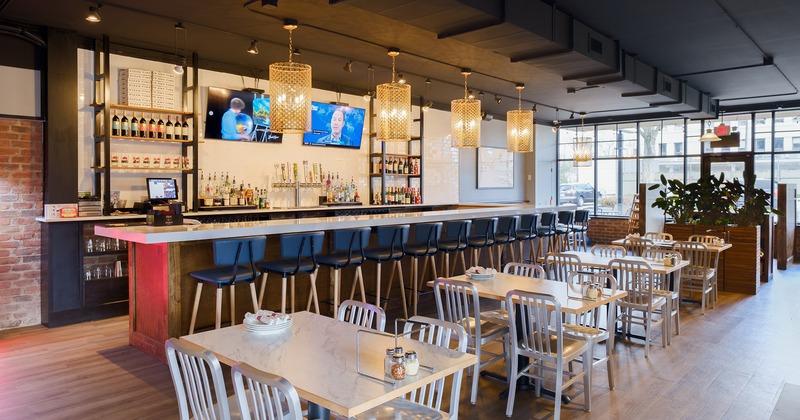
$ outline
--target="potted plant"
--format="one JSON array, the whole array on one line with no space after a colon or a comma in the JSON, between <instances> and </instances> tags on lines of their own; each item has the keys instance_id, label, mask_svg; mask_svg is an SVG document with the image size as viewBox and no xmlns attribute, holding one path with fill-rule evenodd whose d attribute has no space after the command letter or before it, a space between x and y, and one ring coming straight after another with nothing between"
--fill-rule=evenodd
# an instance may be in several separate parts
<instances>
[{"instance_id":1,"label":"potted plant","mask_svg":"<svg viewBox=\"0 0 800 420\"><path fill-rule=\"evenodd\" d=\"M726 183L726 188L739 204L735 210L731 217L731 223L740 226L753 226L760 225L763 221L764 215L771 213L782 216L781 212L771 207L771 195L762 189L755 187L756 175L748 176L747 173L743 173L743 183L737 177Z\"/></svg>"},{"instance_id":2,"label":"potted plant","mask_svg":"<svg viewBox=\"0 0 800 420\"><path fill-rule=\"evenodd\" d=\"M677 224L686 224L691 222L695 209L697 197L696 191L697 187L695 183L686 184L676 179L668 179L662 174L660 178L662 184L656 184L649 187L649 191L664 187L659 193L660 196L655 199L652 205L653 208L659 208Z\"/></svg>"},{"instance_id":3,"label":"potted plant","mask_svg":"<svg viewBox=\"0 0 800 420\"><path fill-rule=\"evenodd\" d=\"M729 224L732 214L735 210L736 206L737 196L735 192L729 190L725 181L725 175L723 172L718 178L712 174L701 177L695 184L697 188L694 188L697 223L702 225L713 226L725 225Z\"/></svg>"}]
</instances>

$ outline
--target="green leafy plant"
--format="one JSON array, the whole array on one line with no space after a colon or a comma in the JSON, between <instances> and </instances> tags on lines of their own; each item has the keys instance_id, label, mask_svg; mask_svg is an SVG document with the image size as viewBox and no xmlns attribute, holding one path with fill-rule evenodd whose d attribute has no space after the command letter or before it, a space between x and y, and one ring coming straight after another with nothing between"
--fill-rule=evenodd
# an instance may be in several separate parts
<instances>
[{"instance_id":1,"label":"green leafy plant","mask_svg":"<svg viewBox=\"0 0 800 420\"><path fill-rule=\"evenodd\" d=\"M770 194L762 189L755 187L756 175L748 176L747 173L743 173L743 183L737 178L725 183L726 187L730 194L736 197L736 201L740 203L731 218L731 222L739 226L752 226L759 225L763 220L765 214L770 213L779 215L783 215L783 213L771 207L771 198Z\"/></svg>"},{"instance_id":2,"label":"green leafy plant","mask_svg":"<svg viewBox=\"0 0 800 420\"><path fill-rule=\"evenodd\" d=\"M719 178L712 174L700 178L696 183L696 204L697 215L699 218L698 223L706 225L725 225L730 223L736 208L737 194L727 188L725 181L725 176L723 172Z\"/></svg>"},{"instance_id":3,"label":"green leafy plant","mask_svg":"<svg viewBox=\"0 0 800 420\"><path fill-rule=\"evenodd\" d=\"M652 207L660 209L676 223L686 224L691 222L694 213L697 197L696 192L697 186L693 184L685 184L678 180L674 179L668 179L662 174L660 178L661 183L653 185L648 190L655 190L661 188L659 195L653 202Z\"/></svg>"}]
</instances>

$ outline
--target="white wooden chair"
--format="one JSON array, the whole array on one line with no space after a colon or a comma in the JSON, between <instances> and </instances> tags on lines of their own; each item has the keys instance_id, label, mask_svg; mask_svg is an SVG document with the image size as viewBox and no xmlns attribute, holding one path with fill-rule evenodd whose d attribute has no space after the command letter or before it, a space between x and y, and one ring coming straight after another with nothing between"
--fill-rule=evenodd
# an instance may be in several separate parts
<instances>
[{"instance_id":1,"label":"white wooden chair","mask_svg":"<svg viewBox=\"0 0 800 420\"><path fill-rule=\"evenodd\" d=\"M302 420L303 416L298 394L294 386L285 379L276 375L261 371L247 364L235 364L231 369L234 390L241 412L241 420L249 420L253 418L257 420Z\"/></svg>"}]
</instances>

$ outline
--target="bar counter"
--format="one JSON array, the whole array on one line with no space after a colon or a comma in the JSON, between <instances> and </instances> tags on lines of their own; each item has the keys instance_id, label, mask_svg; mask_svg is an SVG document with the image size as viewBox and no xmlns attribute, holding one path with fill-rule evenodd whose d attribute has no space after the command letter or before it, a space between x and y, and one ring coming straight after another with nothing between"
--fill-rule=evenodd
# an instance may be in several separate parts
<instances>
[{"instance_id":1,"label":"bar counter","mask_svg":"<svg viewBox=\"0 0 800 420\"><path fill-rule=\"evenodd\" d=\"M527 214L558 209L554 207L536 207L529 205L460 205L451 210L407 211L394 213L320 217L157 227L153 226L114 224L95 227L95 235L129 241L129 333L131 345L165 362L164 341L171 337L187 334L196 283L187 273L213 267L211 241L217 239L264 235L268 235L267 258L274 258L280 253L277 238L269 235L362 227L432 222ZM198 326L213 325L213 288L204 288L197 320ZM281 282L270 276L267 282L263 307L269 309L279 308ZM243 287L237 294L236 315L239 323L245 312L252 311L248 289ZM329 274L321 268L317 282L321 300L330 296L327 279ZM302 275L297 282L297 297L308 296L308 283ZM366 264L364 275L368 291L375 281L370 281L372 264ZM342 290L349 290L350 271L342 274ZM223 307L223 323L229 310Z\"/></svg>"}]
</instances>

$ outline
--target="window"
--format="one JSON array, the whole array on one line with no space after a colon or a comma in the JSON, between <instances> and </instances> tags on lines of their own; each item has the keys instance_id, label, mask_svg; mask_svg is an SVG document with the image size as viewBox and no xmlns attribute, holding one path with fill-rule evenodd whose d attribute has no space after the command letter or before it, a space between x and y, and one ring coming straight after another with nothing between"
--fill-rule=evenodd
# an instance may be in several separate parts
<instances>
[{"instance_id":1,"label":"window","mask_svg":"<svg viewBox=\"0 0 800 420\"><path fill-rule=\"evenodd\" d=\"M784 141L783 137L776 137L774 140L774 150L777 151L783 151L784 149Z\"/></svg>"},{"instance_id":2,"label":"window","mask_svg":"<svg viewBox=\"0 0 800 420\"><path fill-rule=\"evenodd\" d=\"M674 155L678 155L682 154L683 150L683 143L681 142L679 143L674 143Z\"/></svg>"},{"instance_id":3,"label":"window","mask_svg":"<svg viewBox=\"0 0 800 420\"><path fill-rule=\"evenodd\" d=\"M800 136L793 136L792 139L792 151L800 151Z\"/></svg>"},{"instance_id":4,"label":"window","mask_svg":"<svg viewBox=\"0 0 800 420\"><path fill-rule=\"evenodd\" d=\"M765 147L766 143L765 139L763 137L759 138L755 138L754 145L756 153L757 152L761 152L765 151Z\"/></svg>"},{"instance_id":5,"label":"window","mask_svg":"<svg viewBox=\"0 0 800 420\"><path fill-rule=\"evenodd\" d=\"M662 143L661 145L660 143L660 156L663 156L667 154L667 144Z\"/></svg>"}]
</instances>

